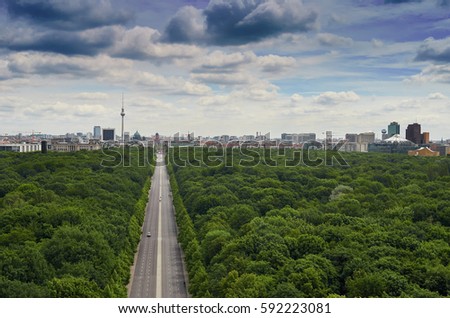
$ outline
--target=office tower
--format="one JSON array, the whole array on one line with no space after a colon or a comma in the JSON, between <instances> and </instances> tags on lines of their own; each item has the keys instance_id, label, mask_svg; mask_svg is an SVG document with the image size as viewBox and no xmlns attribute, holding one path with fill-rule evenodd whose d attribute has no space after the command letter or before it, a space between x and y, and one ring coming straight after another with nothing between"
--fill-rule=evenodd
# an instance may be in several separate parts
<instances>
[{"instance_id":1,"label":"office tower","mask_svg":"<svg viewBox=\"0 0 450 318\"><path fill-rule=\"evenodd\" d=\"M332 131L326 131L326 135L325 146L326 149L332 149L332 142L333 140L332 135Z\"/></svg>"},{"instance_id":2,"label":"office tower","mask_svg":"<svg viewBox=\"0 0 450 318\"><path fill-rule=\"evenodd\" d=\"M100 140L101 138L101 127L99 126L94 126L93 133L94 133L94 137L92 138Z\"/></svg>"},{"instance_id":3,"label":"office tower","mask_svg":"<svg viewBox=\"0 0 450 318\"><path fill-rule=\"evenodd\" d=\"M414 124L409 124L406 130L406 139L411 141L416 144L421 144L421 138L422 140L421 131L421 125L417 123L412 123Z\"/></svg>"},{"instance_id":4,"label":"office tower","mask_svg":"<svg viewBox=\"0 0 450 318\"><path fill-rule=\"evenodd\" d=\"M115 141L115 129L113 128L104 128L102 131L103 141Z\"/></svg>"},{"instance_id":5,"label":"office tower","mask_svg":"<svg viewBox=\"0 0 450 318\"><path fill-rule=\"evenodd\" d=\"M391 122L388 127L388 138L394 136L392 135L400 134L400 126L397 122L393 121L395 122Z\"/></svg>"}]
</instances>

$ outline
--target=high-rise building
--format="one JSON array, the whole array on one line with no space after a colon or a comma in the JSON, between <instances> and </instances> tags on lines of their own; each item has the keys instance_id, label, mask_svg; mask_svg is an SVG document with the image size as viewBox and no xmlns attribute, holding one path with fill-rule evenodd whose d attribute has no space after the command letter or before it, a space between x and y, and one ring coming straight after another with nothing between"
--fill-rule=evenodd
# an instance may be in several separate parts
<instances>
[{"instance_id":1,"label":"high-rise building","mask_svg":"<svg viewBox=\"0 0 450 318\"><path fill-rule=\"evenodd\" d=\"M400 134L400 126L397 122L393 121L395 122L391 122L388 127L388 138L398 134Z\"/></svg>"},{"instance_id":2,"label":"high-rise building","mask_svg":"<svg viewBox=\"0 0 450 318\"><path fill-rule=\"evenodd\" d=\"M325 146L326 149L332 149L332 141L333 143L332 131L326 131L326 135Z\"/></svg>"},{"instance_id":3,"label":"high-rise building","mask_svg":"<svg viewBox=\"0 0 450 318\"><path fill-rule=\"evenodd\" d=\"M406 130L406 139L411 141L416 144L421 144L422 139L421 132L421 125L417 123L412 123L414 124L409 124Z\"/></svg>"},{"instance_id":4,"label":"high-rise building","mask_svg":"<svg viewBox=\"0 0 450 318\"><path fill-rule=\"evenodd\" d=\"M130 142L130 132L124 132L124 142L126 143Z\"/></svg>"},{"instance_id":5,"label":"high-rise building","mask_svg":"<svg viewBox=\"0 0 450 318\"><path fill-rule=\"evenodd\" d=\"M101 127L99 126L94 126L93 132L94 134L93 138L96 139L100 140L101 138Z\"/></svg>"},{"instance_id":6,"label":"high-rise building","mask_svg":"<svg viewBox=\"0 0 450 318\"><path fill-rule=\"evenodd\" d=\"M352 133L347 133L345 136L346 141L348 142L355 143L357 142L357 138L358 134Z\"/></svg>"},{"instance_id":7,"label":"high-rise building","mask_svg":"<svg viewBox=\"0 0 450 318\"><path fill-rule=\"evenodd\" d=\"M360 143L367 143L365 144L374 143L375 141L375 133L373 132L364 132L366 133L362 133L358 134L357 138L357 142Z\"/></svg>"},{"instance_id":8,"label":"high-rise building","mask_svg":"<svg viewBox=\"0 0 450 318\"><path fill-rule=\"evenodd\" d=\"M363 152L367 152L368 150L368 145L374 143L375 141L375 133L373 132L364 132L366 133L362 133L358 134L357 139L357 147L358 151Z\"/></svg>"},{"instance_id":9,"label":"high-rise building","mask_svg":"<svg viewBox=\"0 0 450 318\"><path fill-rule=\"evenodd\" d=\"M102 140L105 141L115 141L115 129L113 128L104 128L102 131L102 136L103 136Z\"/></svg>"},{"instance_id":10,"label":"high-rise building","mask_svg":"<svg viewBox=\"0 0 450 318\"><path fill-rule=\"evenodd\" d=\"M421 143L424 144L429 144L430 142L429 132L423 132L422 134Z\"/></svg>"}]
</instances>

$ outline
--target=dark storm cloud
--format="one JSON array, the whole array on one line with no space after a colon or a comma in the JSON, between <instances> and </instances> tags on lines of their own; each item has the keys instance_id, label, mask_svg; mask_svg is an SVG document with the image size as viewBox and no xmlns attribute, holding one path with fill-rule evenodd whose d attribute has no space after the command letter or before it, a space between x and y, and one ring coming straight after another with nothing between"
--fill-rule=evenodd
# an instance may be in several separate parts
<instances>
[{"instance_id":1,"label":"dark storm cloud","mask_svg":"<svg viewBox=\"0 0 450 318\"><path fill-rule=\"evenodd\" d=\"M66 30L82 30L101 26L121 24L125 23L130 20L132 16L129 12L119 9L113 7L109 0L9 0L5 0L7 11L11 18L22 18L37 24L52 28Z\"/></svg>"},{"instance_id":2,"label":"dark storm cloud","mask_svg":"<svg viewBox=\"0 0 450 318\"><path fill-rule=\"evenodd\" d=\"M97 29L80 32L58 31L49 31L42 33L31 34L33 35L19 33L10 35L0 39L0 46L8 49L12 51L34 51L60 53L66 55L96 55L113 44L116 38L116 31L112 28L106 27Z\"/></svg>"},{"instance_id":3,"label":"dark storm cloud","mask_svg":"<svg viewBox=\"0 0 450 318\"><path fill-rule=\"evenodd\" d=\"M431 61L439 63L450 63L450 37L446 38L447 39L436 40L432 38L427 39L420 47L416 56L415 61Z\"/></svg>"},{"instance_id":4,"label":"dark storm cloud","mask_svg":"<svg viewBox=\"0 0 450 318\"><path fill-rule=\"evenodd\" d=\"M424 1L422 0L384 0L383 3L384 4L395 4L412 3L420 3ZM435 0L437 5L441 6L445 6L449 4L450 2L449 0Z\"/></svg>"},{"instance_id":5,"label":"dark storm cloud","mask_svg":"<svg viewBox=\"0 0 450 318\"><path fill-rule=\"evenodd\" d=\"M164 33L165 40L172 42L197 43L223 45L239 45L257 41L284 33L306 32L314 28L317 18L317 14L303 6L302 1L296 0L212 0L204 11L189 7L183 8L171 19Z\"/></svg>"},{"instance_id":6,"label":"dark storm cloud","mask_svg":"<svg viewBox=\"0 0 450 318\"><path fill-rule=\"evenodd\" d=\"M387 4L392 4L405 3L416 2L420 2L423 0L385 0L384 3Z\"/></svg>"}]
</instances>

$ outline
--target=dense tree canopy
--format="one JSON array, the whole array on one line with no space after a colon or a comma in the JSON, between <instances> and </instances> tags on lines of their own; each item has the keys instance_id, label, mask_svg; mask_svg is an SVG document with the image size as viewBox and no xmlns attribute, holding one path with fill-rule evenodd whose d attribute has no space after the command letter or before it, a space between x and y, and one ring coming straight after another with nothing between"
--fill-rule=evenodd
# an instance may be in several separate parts
<instances>
[{"instance_id":1,"label":"dense tree canopy","mask_svg":"<svg viewBox=\"0 0 450 318\"><path fill-rule=\"evenodd\" d=\"M139 239L152 170L150 163L144 164L143 157L149 157L144 149L127 149L120 151L111 149L97 152L57 153L28 153L24 154L0 153L0 297L126 297L126 287L130 274L130 268Z\"/></svg>"},{"instance_id":2,"label":"dense tree canopy","mask_svg":"<svg viewBox=\"0 0 450 318\"><path fill-rule=\"evenodd\" d=\"M211 150L175 149L168 158L180 232L180 240L185 251L190 279L190 291L194 296L233 297L371 297L450 297L450 158L421 158L398 155L345 153L343 157L348 164L323 158L323 152L310 153L309 158L319 165L297 160L302 154L295 154L287 150L281 155L263 153L261 149L249 149L245 151L218 149L215 153ZM197 157L195 165L189 164Z\"/></svg>"}]
</instances>

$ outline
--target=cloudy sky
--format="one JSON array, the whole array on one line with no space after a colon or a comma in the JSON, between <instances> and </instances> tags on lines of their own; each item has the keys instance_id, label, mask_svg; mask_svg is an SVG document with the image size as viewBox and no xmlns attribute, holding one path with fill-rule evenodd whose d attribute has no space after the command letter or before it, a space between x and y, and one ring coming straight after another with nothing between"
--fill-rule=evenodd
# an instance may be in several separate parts
<instances>
[{"instance_id":1,"label":"cloudy sky","mask_svg":"<svg viewBox=\"0 0 450 318\"><path fill-rule=\"evenodd\" d=\"M450 1L442 0L183 0L0 0L0 134L37 131L54 134L91 131L94 125L120 128L121 93L125 94L126 130L148 135L158 132L165 135L192 132L201 136L226 134L239 135L271 132L274 138L284 132L315 132L320 138L325 130L332 130L337 137L342 137L348 132L380 131L392 121L399 121L403 135L407 124L418 121L424 131L430 131L432 139L450 138Z\"/></svg>"}]
</instances>

